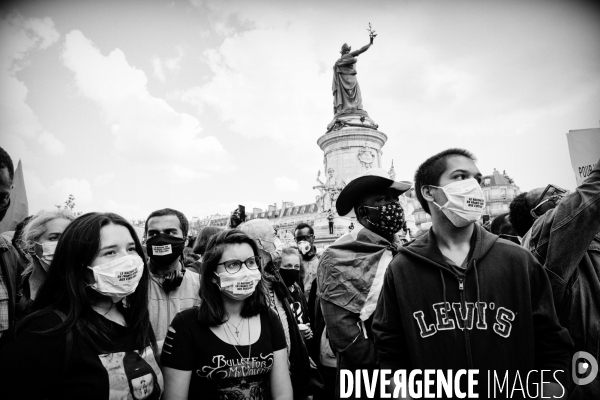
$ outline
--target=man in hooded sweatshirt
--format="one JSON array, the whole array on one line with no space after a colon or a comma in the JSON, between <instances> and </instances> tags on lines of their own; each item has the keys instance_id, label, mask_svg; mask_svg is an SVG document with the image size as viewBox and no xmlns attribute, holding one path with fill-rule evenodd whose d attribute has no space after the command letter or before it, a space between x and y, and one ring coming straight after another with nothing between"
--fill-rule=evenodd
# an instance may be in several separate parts
<instances>
[{"instance_id":1,"label":"man in hooded sweatshirt","mask_svg":"<svg viewBox=\"0 0 600 400\"><path fill-rule=\"evenodd\" d=\"M471 369L479 370L473 390L481 398L560 397L565 395L570 371L570 352L572 343L567 331L559 325L553 303L550 283L543 269L530 252L511 242L489 233L478 224L485 208L484 194L480 186L481 174L475 164L473 155L464 149L448 149L426 160L417 170L415 176L416 195L424 210L431 215L432 227L429 232L403 247L387 269L373 324L373 331L382 369L406 371L432 369L444 372ZM459 390L465 391L466 379L459 380ZM508 385L495 385L495 375L501 384L506 376ZM452 393L442 392L451 397L457 393L455 387ZM431 392L438 393L434 382ZM546 370L544 374L527 373Z\"/></svg>"},{"instance_id":2,"label":"man in hooded sweatshirt","mask_svg":"<svg viewBox=\"0 0 600 400\"><path fill-rule=\"evenodd\" d=\"M357 220L355 229L341 237L322 254L317 271L317 294L320 307L317 312L321 311L327 329L321 330L316 326L321 353L325 355L330 345L337 357L337 371L339 383L340 370L374 370L378 368L377 356L371 330L372 317L382 285L385 271L401 244L397 233L404 223L404 213L399 201L399 195L410 189L411 184L407 182L398 182L390 179L386 171L380 168L371 168L347 184L338 197L336 204L337 212L343 216L354 210ZM370 398L363 387L360 394L355 393L355 398ZM340 396L340 383L336 385L336 398Z\"/></svg>"}]
</instances>

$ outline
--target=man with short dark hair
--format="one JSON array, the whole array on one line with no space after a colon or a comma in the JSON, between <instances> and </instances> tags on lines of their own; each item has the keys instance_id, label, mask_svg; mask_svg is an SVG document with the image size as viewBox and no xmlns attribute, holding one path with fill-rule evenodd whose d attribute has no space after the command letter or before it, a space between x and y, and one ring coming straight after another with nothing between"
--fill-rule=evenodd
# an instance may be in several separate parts
<instances>
[{"instance_id":1,"label":"man with short dark hair","mask_svg":"<svg viewBox=\"0 0 600 400\"><path fill-rule=\"evenodd\" d=\"M480 186L481 174L471 153L462 149L449 149L426 160L417 170L415 176L415 192L424 210L431 215L432 226L428 233L402 248L387 269L373 324L373 330L382 368L395 370L447 370L479 369L477 391L482 398L489 388L487 371L494 371L512 383L534 370L548 370L548 376L554 376L564 383L568 381L571 342L567 331L560 326L554 309L550 284L544 270L531 254L523 248L489 233L478 224L485 208L485 196ZM543 397L561 396L565 389L551 377L543 385ZM433 386L431 392L442 389Z\"/></svg>"},{"instance_id":2,"label":"man with short dark hair","mask_svg":"<svg viewBox=\"0 0 600 400\"><path fill-rule=\"evenodd\" d=\"M532 198L530 202L530 214L534 221L529 233L528 248L544 267L550 280L554 302L561 325L567 328L574 342L573 353L586 352L593 356L599 363L600 335L600 159L595 168L581 185L571 194L553 185L531 191L541 193L537 199ZM600 399L600 373L590 383L572 385L569 399ZM591 367L580 376L584 379L591 376ZM573 360L578 362L572 367L579 369L581 364L580 360Z\"/></svg>"},{"instance_id":3,"label":"man with short dark hair","mask_svg":"<svg viewBox=\"0 0 600 400\"><path fill-rule=\"evenodd\" d=\"M307 301L313 283L316 278L318 263L319 262L314 244L314 230L308 223L299 223L294 230L294 238L301 256L301 267L299 277L299 283L303 290Z\"/></svg>"},{"instance_id":4,"label":"man with short dark hair","mask_svg":"<svg viewBox=\"0 0 600 400\"><path fill-rule=\"evenodd\" d=\"M193 271L184 269L183 251L186 243L189 226L188 220L181 212L168 208L151 212L145 223L145 241L149 262L151 281L149 293L149 306L150 319L157 341L161 347L166 336L170 323L177 313L199 304L199 275Z\"/></svg>"},{"instance_id":5,"label":"man with short dark hair","mask_svg":"<svg viewBox=\"0 0 600 400\"><path fill-rule=\"evenodd\" d=\"M501 238L511 241L516 244L520 245L519 235L514 229L511 224L509 220L509 213L504 213L495 217L492 221L490 225L490 232L497 235Z\"/></svg>"},{"instance_id":6,"label":"man with short dark hair","mask_svg":"<svg viewBox=\"0 0 600 400\"><path fill-rule=\"evenodd\" d=\"M401 244L397 233L404 224L404 213L399 201L399 196L411 187L410 183L393 181L382 168L371 168L347 184L339 195L336 204L339 215L344 216L354 210L357 219L356 228L351 232L345 234L323 252L319 263L317 275L318 290L317 294L326 327L323 332L315 326L319 341L322 361L328 356L329 343L337 355L338 384L336 384L336 396L339 396L339 370L344 369L356 370L360 369L373 370L379 368L371 329L372 317L381 288L385 271ZM320 319L318 308L316 320ZM361 392L366 397L364 386Z\"/></svg>"},{"instance_id":7,"label":"man with short dark hair","mask_svg":"<svg viewBox=\"0 0 600 400\"><path fill-rule=\"evenodd\" d=\"M16 320L15 311L15 306L18 301L17 294L20 287L19 255L10 242L0 235L0 349L9 336L8 333L14 328ZM10 198L13 187L14 172L14 168L12 160L6 151L0 147L0 221L3 219L10 205Z\"/></svg>"}]
</instances>

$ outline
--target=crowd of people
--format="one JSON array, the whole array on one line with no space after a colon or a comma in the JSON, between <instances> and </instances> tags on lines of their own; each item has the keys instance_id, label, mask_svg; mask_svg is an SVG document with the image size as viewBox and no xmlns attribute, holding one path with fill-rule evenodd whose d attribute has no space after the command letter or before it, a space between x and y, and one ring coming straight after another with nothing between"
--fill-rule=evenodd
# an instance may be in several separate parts
<instances>
[{"instance_id":1,"label":"crowd of people","mask_svg":"<svg viewBox=\"0 0 600 400\"><path fill-rule=\"evenodd\" d=\"M0 234L0 397L8 399L340 399L341 371L477 369L502 372L529 377L530 371L548 371L553 380L540 376L535 394L528 379L527 388L509 397L600 399L600 375L583 384L570 373L582 351L598 360L600 348L600 162L584 183L571 193L552 184L519 194L510 205L510 212L496 217L488 224L481 224L485 201L475 157L464 149L448 149L425 160L413 175L416 197L433 222L428 232L405 244L397 234L406 224L399 197L413 185L391 179L383 169L371 168L347 184L336 199L338 215L355 214L351 229L323 251L317 252L313 227L303 222L294 229L292 245L281 242L269 220L232 218L227 228L206 227L195 237L189 237L189 222L182 212L167 207L147 216L142 236L125 218L113 213L90 212L76 217L67 210L41 211L19 222L10 241ZM14 169L11 157L0 147L0 221L10 206ZM478 393L485 399L490 377L481 373ZM364 382L353 398L368 398L369 389ZM384 389L394 391L393 381Z\"/></svg>"}]
</instances>

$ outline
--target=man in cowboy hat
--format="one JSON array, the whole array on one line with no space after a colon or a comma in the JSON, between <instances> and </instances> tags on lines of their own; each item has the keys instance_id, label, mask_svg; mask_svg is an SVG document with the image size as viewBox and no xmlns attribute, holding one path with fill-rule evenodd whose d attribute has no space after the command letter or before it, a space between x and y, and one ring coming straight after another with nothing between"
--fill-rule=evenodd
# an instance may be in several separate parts
<instances>
[{"instance_id":1,"label":"man in cowboy hat","mask_svg":"<svg viewBox=\"0 0 600 400\"><path fill-rule=\"evenodd\" d=\"M376 351L373 342L371 330L372 315L378 299L385 270L401 244L400 239L397 234L404 224L404 213L398 197L412 186L409 182L399 182L392 180L382 168L371 168L360 175L346 186L339 195L336 204L339 215L344 216L354 211L357 221L355 229L341 237L331 246L325 250L320 260L317 274L318 294L320 305L317 309L317 313L322 312L327 329L316 339L321 341L321 350L330 345L337 356L338 382L340 369L374 369L378 367ZM339 382L336 386L337 397L339 397Z\"/></svg>"}]
</instances>

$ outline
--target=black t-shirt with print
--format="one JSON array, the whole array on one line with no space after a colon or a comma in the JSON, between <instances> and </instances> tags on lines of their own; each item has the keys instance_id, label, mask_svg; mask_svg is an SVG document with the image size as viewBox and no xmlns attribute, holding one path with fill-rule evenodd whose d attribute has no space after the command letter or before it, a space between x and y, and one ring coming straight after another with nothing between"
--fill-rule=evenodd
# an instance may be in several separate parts
<instances>
[{"instance_id":1,"label":"black t-shirt with print","mask_svg":"<svg viewBox=\"0 0 600 400\"><path fill-rule=\"evenodd\" d=\"M0 353L0 398L13 399L70 399L109 400L127 398L152 400L159 399L163 384L162 374L150 345L141 354L135 350L135 337L128 329L94 313L91 317L110 326L109 341L98 345L107 351L100 355L76 329L73 330L71 346L67 344L67 335L44 335L37 332L49 329L61 323L60 317L54 313L48 313L32 321L19 332L17 337L10 340ZM65 361L66 356L70 353L69 361Z\"/></svg>"},{"instance_id":2,"label":"black t-shirt with print","mask_svg":"<svg viewBox=\"0 0 600 400\"><path fill-rule=\"evenodd\" d=\"M271 399L269 377L273 362L273 352L286 348L286 342L282 326L276 314L270 310L260 312L261 332L257 341L250 346L234 346L225 342L215 335L208 326L198 320L197 307L179 312L172 322L161 355L161 362L163 366L185 371L193 371L187 399Z\"/></svg>"}]
</instances>

